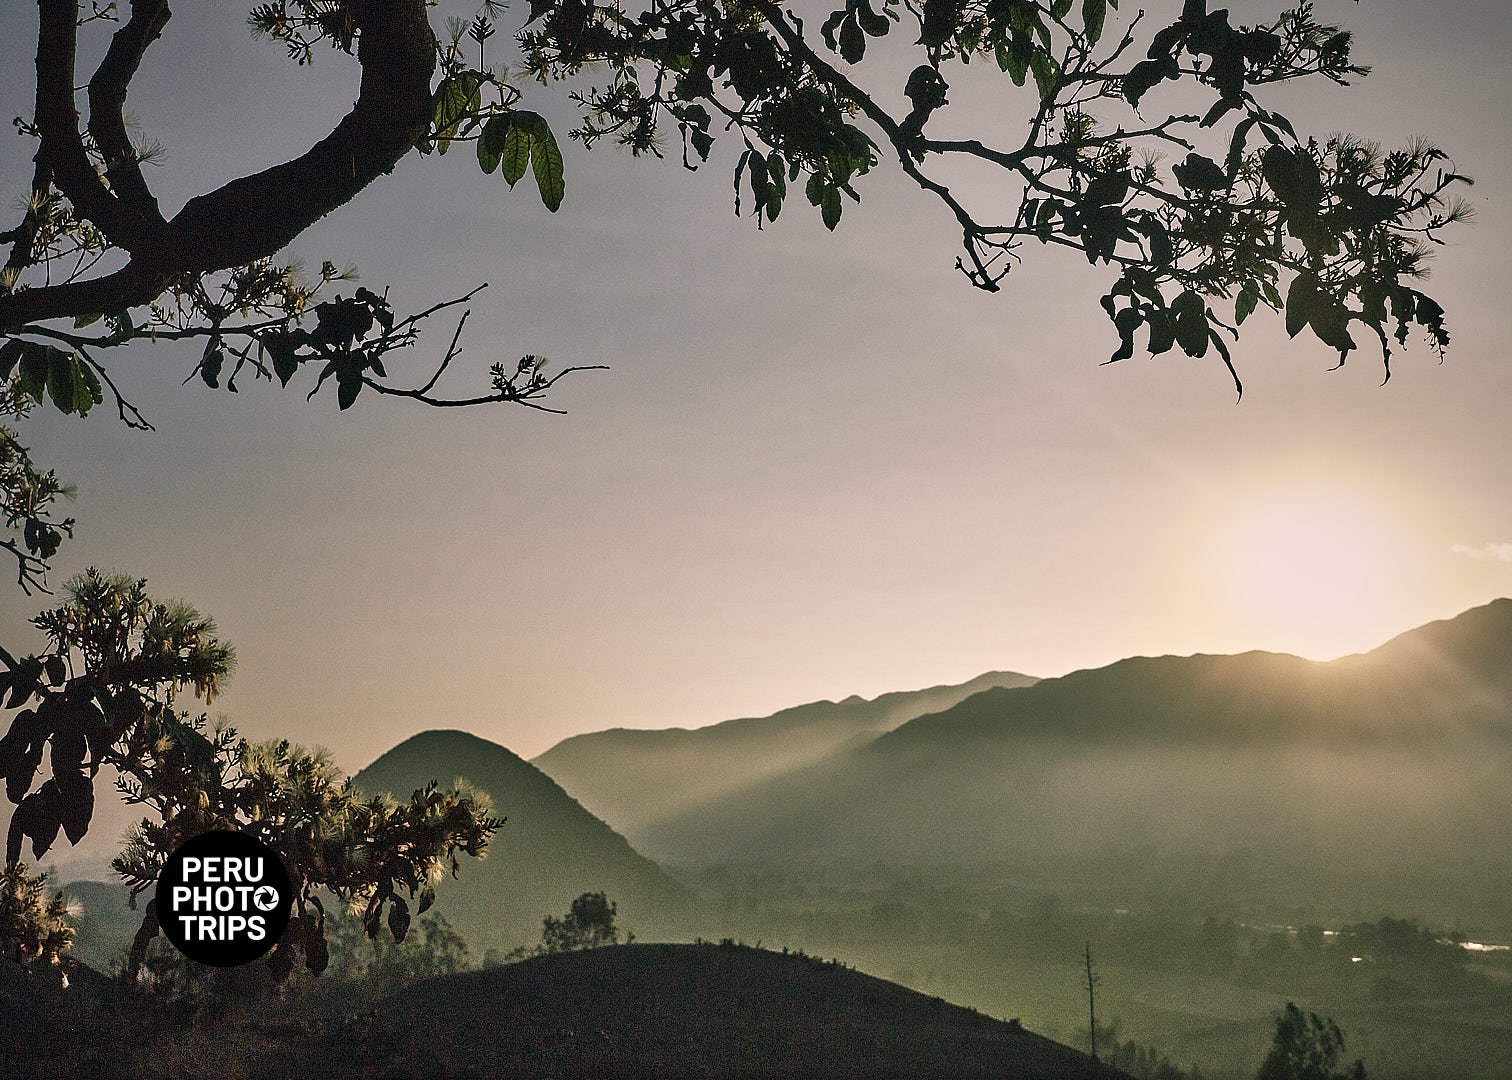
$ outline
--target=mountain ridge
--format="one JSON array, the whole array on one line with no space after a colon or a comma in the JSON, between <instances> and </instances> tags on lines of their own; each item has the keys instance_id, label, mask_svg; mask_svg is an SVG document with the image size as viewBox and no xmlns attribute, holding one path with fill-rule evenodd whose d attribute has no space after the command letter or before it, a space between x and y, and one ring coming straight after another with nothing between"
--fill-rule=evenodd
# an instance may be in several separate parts
<instances>
[{"instance_id":1,"label":"mountain ridge","mask_svg":"<svg viewBox=\"0 0 1512 1080\"><path fill-rule=\"evenodd\" d=\"M1312 886L1347 901L1392 867L1384 898L1399 908L1457 918L1469 905L1488 912L1498 904L1489 883L1512 875L1512 859L1501 839L1512 824L1512 602L1500 600L1397 636L1368 653L1322 662L1271 652L1130 658L1022 687L985 690L939 712L924 714L853 748L659 822L635 834L641 851L689 869L735 862L821 865L873 863L1037 866L1036 875L1077 871L1129 893L1179 887L1220 901L1222 892L1204 866L1243 865L1250 886L1291 902Z\"/></svg>"},{"instance_id":2,"label":"mountain ridge","mask_svg":"<svg viewBox=\"0 0 1512 1080\"><path fill-rule=\"evenodd\" d=\"M569 737L531 760L594 813L631 837L664 814L683 809L687 804L711 802L762 780L810 764L859 739L900 724L919 714L950 705L990 687L1031 685L1035 678L1014 672L994 670L960 684L943 684L918 690L888 692L869 700L854 694L840 701L822 700L791 707L763 717L744 717L695 728L641 729L615 728Z\"/></svg>"},{"instance_id":3,"label":"mountain ridge","mask_svg":"<svg viewBox=\"0 0 1512 1080\"><path fill-rule=\"evenodd\" d=\"M620 905L623 925L638 932L678 921L690 897L686 889L631 846L628 840L590 812L545 773L501 745L455 728L420 732L386 752L354 776L356 787L372 793L387 791L403 797L433 780L446 787L460 780L490 795L496 816L506 819L482 861L467 861L458 879L446 879L437 888L437 906L474 946L506 949L537 939L544 916L564 914L572 900L585 891L605 891Z\"/></svg>"}]
</instances>

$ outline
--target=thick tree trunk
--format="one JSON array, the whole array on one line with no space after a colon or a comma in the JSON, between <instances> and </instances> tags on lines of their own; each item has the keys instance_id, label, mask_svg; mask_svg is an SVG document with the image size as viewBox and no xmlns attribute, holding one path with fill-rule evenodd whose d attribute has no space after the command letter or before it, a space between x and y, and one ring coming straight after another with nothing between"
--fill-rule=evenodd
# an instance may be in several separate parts
<instances>
[{"instance_id":1,"label":"thick tree trunk","mask_svg":"<svg viewBox=\"0 0 1512 1080\"><path fill-rule=\"evenodd\" d=\"M431 83L436 61L436 42L427 17L425 0L350 0L363 75L358 100L333 131L299 157L190 200L172 220L163 223L139 175L127 168L112 191L84 158L74 100L74 3L39 0L38 121L44 158L51 163L57 188L130 257L126 267L95 280L28 289L0 298L0 333L48 319L117 311L149 302L182 277L237 267L277 253L322 217L349 201L377 177L391 170L427 132L431 112ZM91 118L91 125L110 131L124 96L123 71L138 60L167 20L167 3L152 4L151 19L134 17L121 34L136 25L135 36L112 48L98 106L112 115Z\"/></svg>"}]
</instances>

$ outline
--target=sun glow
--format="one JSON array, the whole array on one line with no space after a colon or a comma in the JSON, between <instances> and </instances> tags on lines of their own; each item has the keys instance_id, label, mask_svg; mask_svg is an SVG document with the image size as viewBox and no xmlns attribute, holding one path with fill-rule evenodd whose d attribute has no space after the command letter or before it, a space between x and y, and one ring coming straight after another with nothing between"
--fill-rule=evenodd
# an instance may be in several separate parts
<instances>
[{"instance_id":1,"label":"sun glow","mask_svg":"<svg viewBox=\"0 0 1512 1080\"><path fill-rule=\"evenodd\" d=\"M1280 638L1289 650L1322 657L1357 647L1354 638L1375 623L1384 607L1389 606L1394 579L1404 567L1402 531L1385 512L1355 489L1318 485L1277 487L1252 500L1232 519L1221 543L1221 570L1237 613L1256 622L1270 638Z\"/></svg>"}]
</instances>

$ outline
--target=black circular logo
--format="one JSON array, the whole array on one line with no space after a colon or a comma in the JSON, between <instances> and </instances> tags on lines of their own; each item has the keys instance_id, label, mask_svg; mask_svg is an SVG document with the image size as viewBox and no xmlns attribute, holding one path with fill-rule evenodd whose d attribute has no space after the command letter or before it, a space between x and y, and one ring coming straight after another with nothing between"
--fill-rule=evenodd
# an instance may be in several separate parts
<instances>
[{"instance_id":1,"label":"black circular logo","mask_svg":"<svg viewBox=\"0 0 1512 1080\"><path fill-rule=\"evenodd\" d=\"M249 963L265 955L278 941L289 921L293 898L288 875L279 857L269 847L244 833L214 830L187 841L169 856L157 881L156 916L165 936L191 959L208 966L227 967Z\"/></svg>"}]
</instances>

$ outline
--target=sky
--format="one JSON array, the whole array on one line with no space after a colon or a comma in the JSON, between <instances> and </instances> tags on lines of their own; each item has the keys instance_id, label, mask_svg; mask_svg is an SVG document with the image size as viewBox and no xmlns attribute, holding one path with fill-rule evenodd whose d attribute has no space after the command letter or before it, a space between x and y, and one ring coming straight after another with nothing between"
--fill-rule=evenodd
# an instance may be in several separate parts
<instances>
[{"instance_id":1,"label":"sky","mask_svg":"<svg viewBox=\"0 0 1512 1080\"><path fill-rule=\"evenodd\" d=\"M1430 292L1444 302L1454 343L1443 365L1421 344L1397 356L1389 385L1365 351L1338 372L1321 344L1287 340L1275 316L1256 315L1235 352L1247 390L1239 403L1220 364L1171 354L1100 367L1118 342L1096 302L1110 277L1077 255L1031 249L995 297L972 290L952 268L959 236L943 208L884 166L830 235L799 198L766 229L732 215L729 152L698 172L604 148L567 147L567 201L549 215L526 180L513 192L461 153L406 162L295 242L293 257L358 266L363 282L411 311L489 283L474 305L451 388L461 395L485 386L487 363L540 352L557 364L608 364L560 383L555 416L518 409L433 410L364 396L351 411L259 382L234 395L185 384L195 359L174 346L135 347L112 371L158 430L126 431L107 405L82 420L40 413L23 428L36 456L77 486L78 538L61 549L53 581L94 565L126 571L214 616L240 663L217 707L245 734L323 744L351 771L423 728L462 727L531 757L571 734L613 727L697 726L816 700L958 682L993 668L1050 676L1139 654L1281 650L1321 659L1371 648L1402 630L1512 593L1512 373L1504 362L1509 156L1505 19L1492 3L1428 5L1399 1L1318 5L1357 31L1357 56L1377 71L1354 88L1293 88L1272 99L1309 131L1352 130L1391 145L1427 133L1472 177L1478 218L1440 251ZM239 5L181 5L133 87L127 110L165 149L148 177L169 210L201 190L300 152L344 113L356 89L356 64L329 52L304 69L248 35ZM30 111L32 9L5 5L0 88L15 115ZM962 84L964 123L991 131L1023 103L1004 78ZM0 591L0 639L14 652L41 644L26 622L47 600ZM18 210L32 145L17 137L0 156L0 178ZM453 327L436 324L408 372L422 382ZM533 86L524 101L567 126L560 96ZM1236 3L1236 22L1264 9Z\"/></svg>"}]
</instances>

